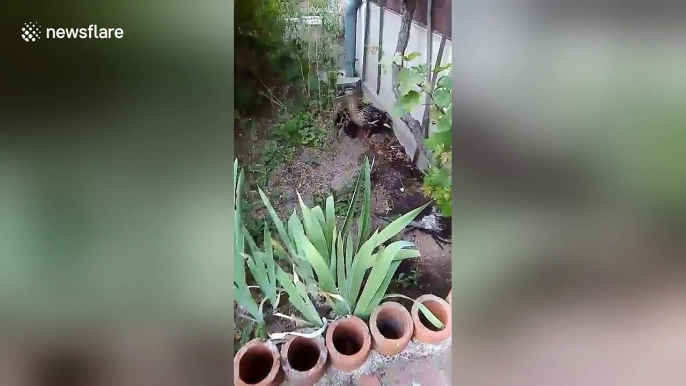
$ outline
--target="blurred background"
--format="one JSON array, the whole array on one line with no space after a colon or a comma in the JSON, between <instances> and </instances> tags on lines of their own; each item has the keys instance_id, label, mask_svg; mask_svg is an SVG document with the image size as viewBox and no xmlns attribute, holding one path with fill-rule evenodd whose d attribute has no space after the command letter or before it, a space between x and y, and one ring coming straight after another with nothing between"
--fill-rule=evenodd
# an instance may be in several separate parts
<instances>
[{"instance_id":1,"label":"blurred background","mask_svg":"<svg viewBox=\"0 0 686 386\"><path fill-rule=\"evenodd\" d=\"M0 385L99 385L106 381L115 385L230 384L232 300L231 295L231 193L233 89L232 84L233 1L198 4L174 1L151 1L42 3L23 2L4 5L0 18L0 39L3 50L0 93L0 364ZM86 28L90 25L124 29L123 39L45 39L28 44L19 37L25 22L36 21L44 28Z\"/></svg>"},{"instance_id":2,"label":"blurred background","mask_svg":"<svg viewBox=\"0 0 686 386\"><path fill-rule=\"evenodd\" d=\"M454 381L470 385L686 385L682 364L686 354L686 285L684 219L686 204L686 45L682 5L675 1L628 2L463 0L453 3L455 119L454 280ZM230 171L233 154L230 125L233 111L233 2L194 4L177 1L76 2L65 4L12 3L0 15L0 39L3 49L0 80L0 385L230 385L231 264ZM45 27L107 27L124 29L123 40L59 40L27 44L19 37L22 24L33 20Z\"/></svg>"},{"instance_id":3,"label":"blurred background","mask_svg":"<svg viewBox=\"0 0 686 386\"><path fill-rule=\"evenodd\" d=\"M685 385L686 375L681 364L686 356L686 232L686 50L684 9L675 2L632 2L498 1L453 2L454 84L456 107L454 119L454 221L454 333L455 380L465 384L552 385Z\"/></svg>"}]
</instances>

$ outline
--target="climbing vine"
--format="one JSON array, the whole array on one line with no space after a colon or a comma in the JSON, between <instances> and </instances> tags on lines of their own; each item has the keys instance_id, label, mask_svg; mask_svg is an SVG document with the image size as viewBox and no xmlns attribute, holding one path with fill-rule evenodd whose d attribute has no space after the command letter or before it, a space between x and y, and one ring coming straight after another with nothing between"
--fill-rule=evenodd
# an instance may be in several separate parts
<instances>
[{"instance_id":1,"label":"climbing vine","mask_svg":"<svg viewBox=\"0 0 686 386\"><path fill-rule=\"evenodd\" d=\"M398 96L393 109L393 115L401 117L413 111L422 104L423 95L427 95L429 108L429 137L424 142L429 151L429 167L424 176L423 187L424 193L435 200L443 215L450 218L452 210L452 149L451 145L452 123L452 88L451 65L438 66L431 71L433 82L427 82L429 69L425 63L420 65L402 67L397 74L395 85L395 90ZM390 59L392 64L401 65L406 62L410 62L421 55L416 52L405 55L396 55Z\"/></svg>"}]
</instances>

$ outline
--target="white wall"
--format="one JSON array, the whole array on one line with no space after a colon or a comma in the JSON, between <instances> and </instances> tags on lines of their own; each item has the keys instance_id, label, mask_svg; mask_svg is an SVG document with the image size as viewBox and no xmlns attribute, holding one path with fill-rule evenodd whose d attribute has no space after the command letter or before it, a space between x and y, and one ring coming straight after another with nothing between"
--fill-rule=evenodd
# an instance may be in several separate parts
<instances>
[{"instance_id":1,"label":"white wall","mask_svg":"<svg viewBox=\"0 0 686 386\"><path fill-rule=\"evenodd\" d=\"M366 8L364 3L358 12L357 35L357 58L356 69L360 75L364 65L367 70L365 84L371 90L376 91L377 77L381 75L381 88L379 94L379 99L384 105L393 106L394 98L392 94L390 70L385 73L378 74L378 54L370 51L367 58L367 63L363 63ZM401 21L401 15L387 9L384 12L383 40L382 41L383 55L393 55L396 47ZM410 63L410 66L426 62L427 44L427 29L413 22L408 44L405 53L418 52L422 55ZM378 5L370 2L369 45L377 48L379 40L379 26L380 22ZM441 39L439 34L433 33L432 42L432 66L436 60ZM450 63L452 58L451 40L447 39L442 57L441 64ZM411 113L416 119L421 120L423 112L423 106Z\"/></svg>"},{"instance_id":2,"label":"white wall","mask_svg":"<svg viewBox=\"0 0 686 386\"><path fill-rule=\"evenodd\" d=\"M381 76L381 84L379 95L374 99L381 104L381 107L390 112L395 101L392 91L392 85L390 69L384 70L379 74L378 69L378 52L373 52L369 48L366 63L364 63L364 46L366 7L366 1L358 10L356 68L357 72L361 76L363 72L363 67L366 67L366 78L363 85L374 95L376 91L377 79ZM402 18L398 13L385 9L382 41L383 56L393 56L396 46ZM422 55L408 64L411 66L426 62L427 46L427 29L413 22L408 43L405 53L418 52ZM379 46L379 40L380 9L378 5L370 2L369 38L368 43L370 48ZM451 40L447 38L440 65L451 63L452 55ZM434 65L438 54L441 38L439 34L433 33L432 42L432 66ZM396 132L396 133L410 155L412 155L416 146L413 139L401 138L407 136ZM424 106L420 106L411 113L414 118L421 122L424 111ZM413 143L403 143L409 140Z\"/></svg>"}]
</instances>

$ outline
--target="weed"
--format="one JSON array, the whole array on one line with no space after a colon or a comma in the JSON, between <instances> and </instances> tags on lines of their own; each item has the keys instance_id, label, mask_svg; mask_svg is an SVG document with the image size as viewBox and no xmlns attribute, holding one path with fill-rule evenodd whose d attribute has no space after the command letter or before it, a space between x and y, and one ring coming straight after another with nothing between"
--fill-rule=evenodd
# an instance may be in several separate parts
<instances>
[{"instance_id":1,"label":"weed","mask_svg":"<svg viewBox=\"0 0 686 386\"><path fill-rule=\"evenodd\" d=\"M402 272L398 275L396 279L396 283L403 288L416 287L418 284L421 273L417 267L413 267L408 275Z\"/></svg>"},{"instance_id":2,"label":"weed","mask_svg":"<svg viewBox=\"0 0 686 386\"><path fill-rule=\"evenodd\" d=\"M238 351L238 350L248 342L253 339L260 338L266 338L267 336L266 328L264 324L248 323L237 329L235 327L234 342L234 356Z\"/></svg>"},{"instance_id":3,"label":"weed","mask_svg":"<svg viewBox=\"0 0 686 386\"><path fill-rule=\"evenodd\" d=\"M297 150L303 147L319 148L325 144L327 136L327 131L321 128L315 119L315 115L307 110L296 114L287 115L273 126L270 135L263 148L262 159L265 170L261 172L264 176L258 180L258 186L262 182L266 183L267 175L279 165L291 161L295 155Z\"/></svg>"},{"instance_id":4,"label":"weed","mask_svg":"<svg viewBox=\"0 0 686 386\"><path fill-rule=\"evenodd\" d=\"M334 197L335 207L335 214L338 216L345 216L347 208L350 207L353 198L355 186L355 181L352 181L338 190L333 190L326 194L314 194L314 205L317 206L324 204L328 195L332 195ZM358 194L356 198L356 202L353 208L356 211L351 215L356 216L359 212L358 208L363 202L363 197Z\"/></svg>"}]
</instances>

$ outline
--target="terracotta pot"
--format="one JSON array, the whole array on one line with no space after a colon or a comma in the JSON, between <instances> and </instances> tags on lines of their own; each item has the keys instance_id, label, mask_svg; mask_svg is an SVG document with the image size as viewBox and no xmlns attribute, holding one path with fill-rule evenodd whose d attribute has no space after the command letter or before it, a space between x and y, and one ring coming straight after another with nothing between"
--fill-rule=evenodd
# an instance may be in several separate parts
<instances>
[{"instance_id":1,"label":"terracotta pot","mask_svg":"<svg viewBox=\"0 0 686 386\"><path fill-rule=\"evenodd\" d=\"M325 374L328 354L323 338L319 337L315 338L296 337L289 337L281 348L281 353L282 367L286 377L291 385L296 386L312 386Z\"/></svg>"},{"instance_id":2,"label":"terracotta pot","mask_svg":"<svg viewBox=\"0 0 686 386\"><path fill-rule=\"evenodd\" d=\"M446 300L451 307L452 305L451 301L452 299L452 290L450 290L448 296L447 294Z\"/></svg>"},{"instance_id":3,"label":"terracotta pot","mask_svg":"<svg viewBox=\"0 0 686 386\"><path fill-rule=\"evenodd\" d=\"M418 297L410 312L414 323L414 337L419 341L424 343L435 344L439 343L447 339L451 334L451 308L447 301L434 295L428 294ZM430 323L419 310L419 303L423 304L446 326L439 330Z\"/></svg>"},{"instance_id":4,"label":"terracotta pot","mask_svg":"<svg viewBox=\"0 0 686 386\"><path fill-rule=\"evenodd\" d=\"M328 350L332 366L337 369L344 371L352 371L362 366L368 357L371 346L371 338L368 326L359 318L355 316L349 316L344 318L337 320L329 326L326 334L326 346Z\"/></svg>"},{"instance_id":5,"label":"terracotta pot","mask_svg":"<svg viewBox=\"0 0 686 386\"><path fill-rule=\"evenodd\" d=\"M283 382L284 376L281 366L279 355L276 345L270 341L264 341L260 339L254 339L249 342L238 351L234 358L234 386L278 386Z\"/></svg>"},{"instance_id":6,"label":"terracotta pot","mask_svg":"<svg viewBox=\"0 0 686 386\"><path fill-rule=\"evenodd\" d=\"M406 348L413 335L414 329L413 320L408 310L400 304L395 302L386 302L375 308L370 317L369 325L373 343L373 348L381 354L389 356L396 355Z\"/></svg>"}]
</instances>

